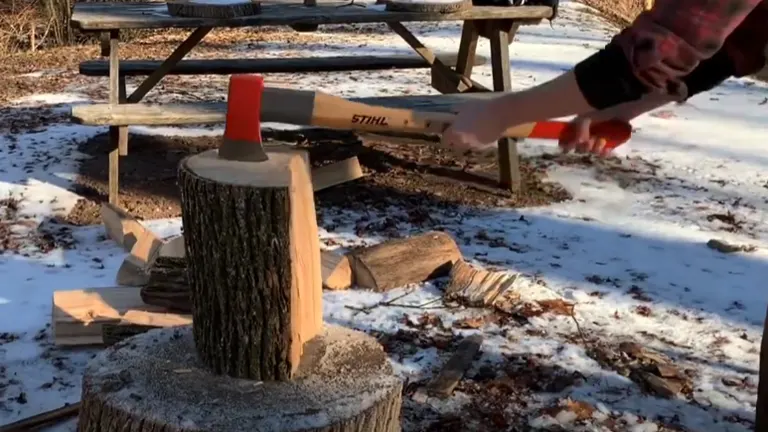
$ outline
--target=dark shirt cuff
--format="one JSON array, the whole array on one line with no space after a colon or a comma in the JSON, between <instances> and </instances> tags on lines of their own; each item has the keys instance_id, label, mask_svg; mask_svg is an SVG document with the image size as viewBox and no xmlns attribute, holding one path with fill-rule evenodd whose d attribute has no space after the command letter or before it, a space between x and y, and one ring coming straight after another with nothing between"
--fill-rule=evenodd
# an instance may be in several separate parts
<instances>
[{"instance_id":1,"label":"dark shirt cuff","mask_svg":"<svg viewBox=\"0 0 768 432\"><path fill-rule=\"evenodd\" d=\"M591 107L597 110L606 109L624 103L634 101L641 98L648 91L646 87L635 75L631 65L621 47L611 43L603 49L580 62L574 67L574 72L580 91Z\"/></svg>"}]
</instances>

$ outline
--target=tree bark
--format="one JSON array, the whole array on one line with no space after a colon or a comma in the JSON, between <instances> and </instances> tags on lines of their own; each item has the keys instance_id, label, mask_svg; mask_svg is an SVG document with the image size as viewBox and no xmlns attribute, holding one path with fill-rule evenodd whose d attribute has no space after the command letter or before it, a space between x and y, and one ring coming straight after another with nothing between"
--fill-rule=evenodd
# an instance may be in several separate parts
<instances>
[{"instance_id":1,"label":"tree bark","mask_svg":"<svg viewBox=\"0 0 768 432\"><path fill-rule=\"evenodd\" d=\"M189 281L187 275L187 263L185 258L158 257L150 268L147 284L141 288L141 297L145 304L165 307L171 310L190 313L192 309Z\"/></svg>"},{"instance_id":2,"label":"tree bark","mask_svg":"<svg viewBox=\"0 0 768 432\"><path fill-rule=\"evenodd\" d=\"M442 232L435 231L406 238L387 241L373 246L354 250L348 254L352 269L355 284L360 287L383 291L448 275L454 263L462 257L457 245L449 235Z\"/></svg>"},{"instance_id":3,"label":"tree bark","mask_svg":"<svg viewBox=\"0 0 768 432\"><path fill-rule=\"evenodd\" d=\"M362 332L336 326L328 326L307 345L307 355L302 360L297 377L302 378L291 382L279 381L254 382L226 379L210 371L195 354L193 330L189 326L153 330L112 346L99 353L89 364L84 374L78 432L176 432L243 431L308 432L400 432L402 382L394 374L386 354L376 340Z\"/></svg>"},{"instance_id":4,"label":"tree bark","mask_svg":"<svg viewBox=\"0 0 768 432\"><path fill-rule=\"evenodd\" d=\"M322 324L322 294L319 243L311 182L306 151L273 151L266 162L244 162L219 159L214 149L182 160L179 171L188 278L190 284L195 345L202 360L214 373L255 380L286 380L291 378L298 366L304 343L316 335Z\"/></svg>"}]
</instances>

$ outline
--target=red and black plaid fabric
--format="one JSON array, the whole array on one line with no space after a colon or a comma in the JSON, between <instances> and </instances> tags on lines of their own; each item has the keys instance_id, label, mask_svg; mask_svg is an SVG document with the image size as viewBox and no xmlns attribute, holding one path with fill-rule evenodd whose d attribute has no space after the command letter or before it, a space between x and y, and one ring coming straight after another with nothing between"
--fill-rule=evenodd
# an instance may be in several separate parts
<instances>
[{"instance_id":1,"label":"red and black plaid fabric","mask_svg":"<svg viewBox=\"0 0 768 432\"><path fill-rule=\"evenodd\" d=\"M665 92L674 95L685 97L686 90L680 79L691 72L702 60L710 57L720 49L725 49L736 64L739 72L759 69L765 62L763 51L768 40L768 0L656 0L652 10L641 13L632 25L613 38L613 42L622 47L634 69L637 77L653 91Z\"/></svg>"}]
</instances>

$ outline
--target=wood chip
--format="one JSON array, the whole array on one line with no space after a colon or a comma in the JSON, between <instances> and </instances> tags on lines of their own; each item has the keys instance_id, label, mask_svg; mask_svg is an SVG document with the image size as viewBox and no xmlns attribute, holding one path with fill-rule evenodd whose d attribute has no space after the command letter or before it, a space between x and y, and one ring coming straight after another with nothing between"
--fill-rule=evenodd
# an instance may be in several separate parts
<instances>
[{"instance_id":1,"label":"wood chip","mask_svg":"<svg viewBox=\"0 0 768 432\"><path fill-rule=\"evenodd\" d=\"M449 397L465 373L470 367L475 357L479 351L483 341L482 335L477 334L468 337L461 341L452 356L446 363L438 375L426 385L426 390L429 395L442 398Z\"/></svg>"}]
</instances>

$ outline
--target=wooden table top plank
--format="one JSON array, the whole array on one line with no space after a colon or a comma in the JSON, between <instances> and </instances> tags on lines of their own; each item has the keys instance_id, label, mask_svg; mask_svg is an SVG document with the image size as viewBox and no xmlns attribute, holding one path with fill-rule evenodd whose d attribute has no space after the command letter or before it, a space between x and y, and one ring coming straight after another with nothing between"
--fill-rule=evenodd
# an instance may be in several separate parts
<instances>
[{"instance_id":1,"label":"wooden table top plank","mask_svg":"<svg viewBox=\"0 0 768 432\"><path fill-rule=\"evenodd\" d=\"M262 13L251 16L227 19L191 18L175 17L168 14L166 3L157 2L143 3L108 3L100 2L74 3L71 19L71 26L83 31L100 31L126 29L220 27L238 27L304 24L348 24L385 22L456 21L490 19L517 19L537 22L551 16L552 8L545 6L479 6L455 13L445 14L384 11L384 5L368 5L364 8L352 6L340 7L348 2L335 2L321 3L314 7L307 7L299 3L264 3Z\"/></svg>"}]
</instances>

